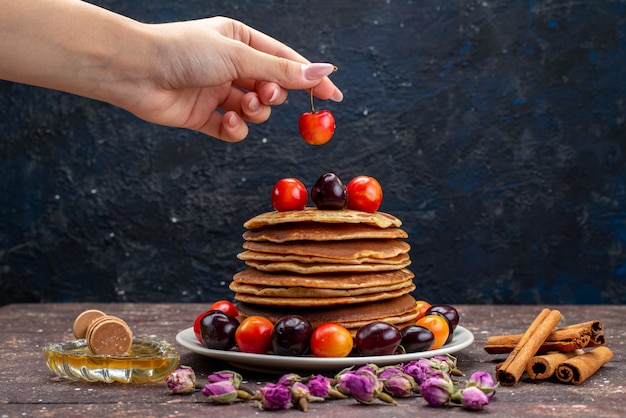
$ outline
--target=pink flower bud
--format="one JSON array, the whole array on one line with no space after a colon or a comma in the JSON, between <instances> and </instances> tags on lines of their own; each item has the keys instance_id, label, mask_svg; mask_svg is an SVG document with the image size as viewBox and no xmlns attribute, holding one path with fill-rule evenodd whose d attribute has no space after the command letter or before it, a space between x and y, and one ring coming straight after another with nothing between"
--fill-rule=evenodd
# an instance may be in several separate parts
<instances>
[{"instance_id":1,"label":"pink flower bud","mask_svg":"<svg viewBox=\"0 0 626 418\"><path fill-rule=\"evenodd\" d=\"M489 404L489 400L486 394L479 388L475 386L471 386L462 390L461 395L462 404L465 409L472 410L481 410L484 406Z\"/></svg>"},{"instance_id":2,"label":"pink flower bud","mask_svg":"<svg viewBox=\"0 0 626 418\"><path fill-rule=\"evenodd\" d=\"M263 410L275 410L286 409L291 406L291 400L292 396L289 390L286 386L272 383L268 383L260 389L259 392L261 398L259 404L259 408Z\"/></svg>"},{"instance_id":3,"label":"pink flower bud","mask_svg":"<svg viewBox=\"0 0 626 418\"><path fill-rule=\"evenodd\" d=\"M225 380L207 384L202 390L202 393L209 398L212 402L220 404L232 404L238 397L237 388L229 381Z\"/></svg>"},{"instance_id":4,"label":"pink flower bud","mask_svg":"<svg viewBox=\"0 0 626 418\"><path fill-rule=\"evenodd\" d=\"M169 389L171 389L173 394L187 394L192 393L195 389L196 376L194 372L191 368L187 367L183 367L180 369L178 369L171 373L166 379L166 383Z\"/></svg>"},{"instance_id":5,"label":"pink flower bud","mask_svg":"<svg viewBox=\"0 0 626 418\"><path fill-rule=\"evenodd\" d=\"M440 377L431 377L424 381L421 386L421 395L430 405L437 406L442 406L446 404L450 401L452 395L456 390L450 381Z\"/></svg>"}]
</instances>

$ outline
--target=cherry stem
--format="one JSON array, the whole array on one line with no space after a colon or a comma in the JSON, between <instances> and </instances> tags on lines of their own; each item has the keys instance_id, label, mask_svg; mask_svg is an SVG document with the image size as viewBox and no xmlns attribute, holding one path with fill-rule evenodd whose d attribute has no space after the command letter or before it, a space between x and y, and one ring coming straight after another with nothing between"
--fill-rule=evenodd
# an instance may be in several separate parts
<instances>
[{"instance_id":1,"label":"cherry stem","mask_svg":"<svg viewBox=\"0 0 626 418\"><path fill-rule=\"evenodd\" d=\"M313 93L313 89L310 89L310 100L312 113L315 113L314 102Z\"/></svg>"}]
</instances>

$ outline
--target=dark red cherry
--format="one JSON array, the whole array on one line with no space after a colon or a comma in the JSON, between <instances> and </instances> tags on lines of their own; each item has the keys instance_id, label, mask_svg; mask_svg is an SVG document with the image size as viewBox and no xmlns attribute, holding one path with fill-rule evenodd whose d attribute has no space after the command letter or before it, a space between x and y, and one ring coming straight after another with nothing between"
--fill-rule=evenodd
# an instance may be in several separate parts
<instances>
[{"instance_id":1,"label":"dark red cherry","mask_svg":"<svg viewBox=\"0 0 626 418\"><path fill-rule=\"evenodd\" d=\"M374 321L360 328L357 332L355 339L357 350L361 356L391 355L395 353L402 340L401 333L398 328L391 324L381 321Z\"/></svg>"},{"instance_id":2,"label":"dark red cherry","mask_svg":"<svg viewBox=\"0 0 626 418\"><path fill-rule=\"evenodd\" d=\"M434 335L430 330L424 327L415 325L410 325L405 327L401 330L402 338L402 342L401 344L406 352L409 353L425 351L429 350L434 345Z\"/></svg>"},{"instance_id":3,"label":"dark red cherry","mask_svg":"<svg viewBox=\"0 0 626 418\"><path fill-rule=\"evenodd\" d=\"M311 336L314 329L310 322L304 318L296 315L291 315L280 318L274 325L271 341L272 345L272 349L277 355L298 356L305 354L309 349Z\"/></svg>"},{"instance_id":4,"label":"dark red cherry","mask_svg":"<svg viewBox=\"0 0 626 418\"><path fill-rule=\"evenodd\" d=\"M219 310L210 311L200 319L199 326L202 340L204 345L209 349L228 350L235 346L235 334L240 322L234 317Z\"/></svg>"},{"instance_id":5,"label":"dark red cherry","mask_svg":"<svg viewBox=\"0 0 626 418\"><path fill-rule=\"evenodd\" d=\"M318 209L329 210L339 210L345 207L347 196L347 189L340 177L333 173L325 173L316 182L311 191L311 195L313 203Z\"/></svg>"}]
</instances>

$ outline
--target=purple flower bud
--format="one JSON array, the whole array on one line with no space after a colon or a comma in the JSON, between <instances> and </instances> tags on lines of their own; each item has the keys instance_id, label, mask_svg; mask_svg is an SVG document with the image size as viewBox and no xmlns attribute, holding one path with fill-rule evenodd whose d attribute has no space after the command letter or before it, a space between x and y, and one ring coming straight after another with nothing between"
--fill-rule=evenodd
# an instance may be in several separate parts
<instances>
[{"instance_id":1,"label":"purple flower bud","mask_svg":"<svg viewBox=\"0 0 626 418\"><path fill-rule=\"evenodd\" d=\"M458 359L450 354L445 354L445 356L443 356L445 359L446 360L442 359L442 361L446 361L451 369L455 369L457 366Z\"/></svg>"},{"instance_id":2,"label":"purple flower bud","mask_svg":"<svg viewBox=\"0 0 626 418\"><path fill-rule=\"evenodd\" d=\"M462 404L465 409L472 410L481 410L484 406L489 404L489 399L485 393L478 387L474 386L470 386L462 390L461 394L462 398Z\"/></svg>"},{"instance_id":3,"label":"purple flower bud","mask_svg":"<svg viewBox=\"0 0 626 418\"><path fill-rule=\"evenodd\" d=\"M379 369L377 374L378 378L382 380L386 380L390 378L395 375L403 374L403 371L401 367L397 366L390 366Z\"/></svg>"},{"instance_id":4,"label":"purple flower bud","mask_svg":"<svg viewBox=\"0 0 626 418\"><path fill-rule=\"evenodd\" d=\"M407 397L412 395L417 387L415 380L411 376L402 373L394 375L384 382L384 386L385 390L395 396L402 397Z\"/></svg>"},{"instance_id":5,"label":"purple flower bud","mask_svg":"<svg viewBox=\"0 0 626 418\"><path fill-rule=\"evenodd\" d=\"M346 383L350 377L352 375L356 373L353 371L342 371L341 373L336 376L336 389L340 392L347 395L350 395L349 390L346 385Z\"/></svg>"},{"instance_id":6,"label":"purple flower bud","mask_svg":"<svg viewBox=\"0 0 626 418\"><path fill-rule=\"evenodd\" d=\"M344 394L333 388L331 383L332 379L329 378L322 375L315 375L310 378L307 383L311 396L323 399L328 398L347 398L347 395Z\"/></svg>"},{"instance_id":7,"label":"purple flower bud","mask_svg":"<svg viewBox=\"0 0 626 418\"><path fill-rule=\"evenodd\" d=\"M288 387L293 396L298 398L303 397L309 397L310 395L310 391L307 385L301 382L295 382L290 386Z\"/></svg>"},{"instance_id":8,"label":"purple flower bud","mask_svg":"<svg viewBox=\"0 0 626 418\"><path fill-rule=\"evenodd\" d=\"M448 362L446 357L442 356L436 356L430 359L431 367L434 369L442 371L448 373L453 369Z\"/></svg>"},{"instance_id":9,"label":"purple flower bud","mask_svg":"<svg viewBox=\"0 0 626 418\"><path fill-rule=\"evenodd\" d=\"M237 388L229 381L225 380L212 383L206 384L202 390L203 395L207 396L212 402L220 404L231 404L236 401L238 397Z\"/></svg>"},{"instance_id":10,"label":"purple flower bud","mask_svg":"<svg viewBox=\"0 0 626 418\"><path fill-rule=\"evenodd\" d=\"M382 384L374 374L367 370L361 370L357 372L350 372L343 375L339 385L344 389L340 392L352 395L358 402L366 404L371 403L378 398L382 388Z\"/></svg>"},{"instance_id":11,"label":"purple flower bud","mask_svg":"<svg viewBox=\"0 0 626 418\"><path fill-rule=\"evenodd\" d=\"M294 384L295 382L299 382L303 379L298 374L292 373L288 373L290 374L285 374L280 377L277 384L281 384L286 386L290 386Z\"/></svg>"},{"instance_id":12,"label":"purple flower bud","mask_svg":"<svg viewBox=\"0 0 626 418\"><path fill-rule=\"evenodd\" d=\"M434 372L434 370L429 360L424 358L420 358L422 359L412 361L403 366L403 372L413 377L417 384L420 385Z\"/></svg>"},{"instance_id":13,"label":"purple flower bud","mask_svg":"<svg viewBox=\"0 0 626 418\"><path fill-rule=\"evenodd\" d=\"M482 390L486 394L488 398L492 398L495 394L496 388L499 384L495 383L490 373L483 371L478 371L473 373L468 380L468 386L475 386Z\"/></svg>"},{"instance_id":14,"label":"purple flower bud","mask_svg":"<svg viewBox=\"0 0 626 418\"><path fill-rule=\"evenodd\" d=\"M190 368L186 367L182 367L181 369L176 370L169 375L166 379L166 383L169 389L171 389L173 394L187 394L191 393L195 390L195 386L196 378L194 371Z\"/></svg>"},{"instance_id":15,"label":"purple flower bud","mask_svg":"<svg viewBox=\"0 0 626 418\"><path fill-rule=\"evenodd\" d=\"M437 406L442 406L449 402L452 394L456 391L451 381L447 379L439 377L429 377L421 384L421 395L430 405Z\"/></svg>"},{"instance_id":16,"label":"purple flower bud","mask_svg":"<svg viewBox=\"0 0 626 418\"><path fill-rule=\"evenodd\" d=\"M331 388L331 379L322 375L316 375L309 379L308 384L311 395L325 398L329 396Z\"/></svg>"},{"instance_id":17,"label":"purple flower bud","mask_svg":"<svg viewBox=\"0 0 626 418\"><path fill-rule=\"evenodd\" d=\"M223 381L227 381L234 385L238 389L243 378L239 373L233 371L227 370L216 372L208 376L208 383L214 383Z\"/></svg>"},{"instance_id":18,"label":"purple flower bud","mask_svg":"<svg viewBox=\"0 0 626 418\"><path fill-rule=\"evenodd\" d=\"M370 364L366 364L357 369L356 372L362 371L363 370L368 371L376 375L379 369L379 368L376 364L368 363Z\"/></svg>"},{"instance_id":19,"label":"purple flower bud","mask_svg":"<svg viewBox=\"0 0 626 418\"><path fill-rule=\"evenodd\" d=\"M308 386L304 383L300 382L294 382L291 386L287 386L292 395L292 403L298 406L302 410L306 412L308 409L308 404L311 402L320 402L324 401L324 397L313 396L310 391Z\"/></svg>"},{"instance_id":20,"label":"purple flower bud","mask_svg":"<svg viewBox=\"0 0 626 418\"><path fill-rule=\"evenodd\" d=\"M286 409L291 406L291 393L286 386L272 383L267 383L266 385L259 389L260 399L259 408L263 410L275 410Z\"/></svg>"}]
</instances>

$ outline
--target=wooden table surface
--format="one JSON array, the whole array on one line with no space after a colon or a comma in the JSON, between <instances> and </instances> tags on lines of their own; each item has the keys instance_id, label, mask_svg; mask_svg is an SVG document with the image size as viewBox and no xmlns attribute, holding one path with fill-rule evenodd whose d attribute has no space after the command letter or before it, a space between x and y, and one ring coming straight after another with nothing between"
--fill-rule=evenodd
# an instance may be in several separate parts
<instances>
[{"instance_id":1,"label":"wooden table surface","mask_svg":"<svg viewBox=\"0 0 626 418\"><path fill-rule=\"evenodd\" d=\"M181 364L192 367L201 382L213 371L234 368L228 365L191 352L176 343L175 337L178 332L191 326L196 315L206 309L206 305L193 304L16 304L0 307L1 332L0 337L0 417L45 416L114 416L171 417L200 416L245 417L299 415L306 414L296 409L285 411L261 411L251 402L226 406L212 405L199 391L187 397L170 395L164 382L144 384L92 383L63 379L53 374L43 362L42 347L48 344L73 338L71 329L75 317L84 310L94 308L125 319L136 335L155 335L172 343L181 354ZM496 398L480 413L498 416L577 417L581 416L610 417L624 416L626 401L626 328L624 324L626 306L563 305L548 307L562 311L564 325L596 319L604 324L608 341L607 346L613 350L615 358L579 387L550 381L532 382L525 375L517 385L498 388ZM456 354L459 368L468 375L481 369L493 373L495 365L506 357L487 354L482 348L489 335L523 332L542 308L537 306L458 305L462 325L474 334L475 340L472 345ZM351 399L312 403L306 417L407 417L462 416L473 413L456 406L437 408L429 406L418 396L408 399L400 399L398 407L387 404L362 405ZM240 370L248 386L254 388L265 382L277 380L278 376Z\"/></svg>"}]
</instances>

